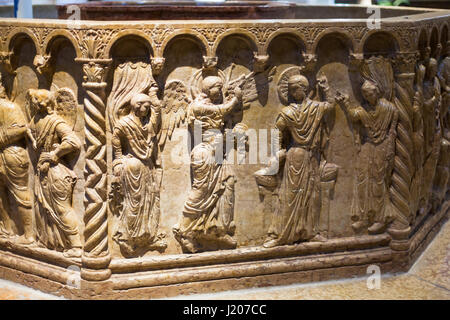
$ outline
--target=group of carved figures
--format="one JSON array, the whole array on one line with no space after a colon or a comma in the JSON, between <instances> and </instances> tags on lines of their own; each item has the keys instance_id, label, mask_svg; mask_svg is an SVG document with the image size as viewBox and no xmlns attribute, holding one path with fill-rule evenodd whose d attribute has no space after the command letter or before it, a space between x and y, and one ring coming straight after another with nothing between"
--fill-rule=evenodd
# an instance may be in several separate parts
<instances>
[{"instance_id":1,"label":"group of carved figures","mask_svg":"<svg viewBox=\"0 0 450 320\"><path fill-rule=\"evenodd\" d=\"M27 93L27 111L28 121L18 105L8 100L2 86L2 96L0 102L0 141L1 207L0 236L14 236L8 215L17 212L19 221L18 226L22 228L22 235L18 238L18 242L24 244L36 243L47 248L64 251L64 255L71 257L80 257L82 252L82 244L79 231L78 218L73 208L72 200L74 188L77 178L70 166L70 156L76 157L81 148L81 143L73 130L76 101L72 91L65 89L54 91L30 89ZM33 229L32 199L29 186L29 155L26 149L27 144L32 158L38 159L34 163L34 173L35 225Z\"/></svg>"},{"instance_id":2,"label":"group of carved figures","mask_svg":"<svg viewBox=\"0 0 450 320\"><path fill-rule=\"evenodd\" d=\"M109 203L111 212L119 218L112 236L125 256L135 256L139 250L166 250L165 233L159 232L160 210L160 188L162 179L161 152L176 127L185 121L191 131L200 127L202 138L191 151L191 187L178 223L173 228L173 235L185 252L235 248L234 199L235 176L232 165L217 158L226 135L245 137L247 126L241 121L244 110L257 95L251 72L231 81L222 71L208 72L198 70L188 85L179 80L168 81L165 85L162 99L157 98L159 89L148 64L127 62L116 67L114 81L107 103L113 157ZM278 96L285 106L276 118L275 127L278 131L276 152L265 167L255 173L256 183L263 189L270 190L278 199L264 246L271 247L305 241L326 241L326 236L318 225L319 217L329 209L329 199L338 175L338 167L327 159L324 152L330 133L329 117L338 106L343 109L352 130L357 153L352 208L353 229L357 232L382 233L388 228L411 225L413 221L404 222L393 207L395 170L409 170L396 162L403 145L399 144L401 108L407 94L396 80L391 61L387 58L375 56L365 59L360 70L363 82L360 88L364 103L353 106L347 93L337 91L332 95L326 76L320 72L316 77L316 88L311 91L308 79L299 67L288 68L281 74L278 84ZM9 101L2 87L0 106L0 236L14 236L7 215L17 211L20 227L18 241L25 244L36 243L50 249L63 250L66 256L80 257L82 245L80 238L78 218L73 207L73 192L77 179L72 166L82 145L74 130L77 103L73 93L65 88L54 91L29 89L25 116L20 107ZM449 118L450 52L439 62L427 54L416 66L415 79L408 90L412 91L412 165L414 169L410 188L412 195L409 205L414 214L427 213L432 206L438 206L446 196L449 179ZM34 173L33 197L29 194L29 171ZM36 203L34 225L31 206L32 197ZM36 159L33 170L29 170L29 157Z\"/></svg>"}]
</instances>

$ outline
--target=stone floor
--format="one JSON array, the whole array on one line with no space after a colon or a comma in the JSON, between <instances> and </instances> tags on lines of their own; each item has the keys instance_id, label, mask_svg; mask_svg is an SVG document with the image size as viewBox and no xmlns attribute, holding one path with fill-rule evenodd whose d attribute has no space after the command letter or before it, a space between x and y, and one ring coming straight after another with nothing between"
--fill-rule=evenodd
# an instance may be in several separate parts
<instances>
[{"instance_id":1,"label":"stone floor","mask_svg":"<svg viewBox=\"0 0 450 320\"><path fill-rule=\"evenodd\" d=\"M439 299L450 300L450 220L442 228L440 232L411 269L408 273L393 275L387 274L381 276L378 289L368 289L368 277L348 280L331 281L312 284L303 284L265 288L250 289L209 294L203 294L175 297L175 299L189 299L210 300L229 299L233 300L246 299L366 299ZM61 299L8 281L0 279L0 300L37 299Z\"/></svg>"}]
</instances>

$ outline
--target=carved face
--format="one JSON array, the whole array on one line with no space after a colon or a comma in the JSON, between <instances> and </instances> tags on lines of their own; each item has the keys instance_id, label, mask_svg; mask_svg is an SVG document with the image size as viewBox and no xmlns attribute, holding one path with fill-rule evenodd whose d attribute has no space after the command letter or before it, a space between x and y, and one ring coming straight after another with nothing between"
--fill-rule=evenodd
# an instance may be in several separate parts
<instances>
[{"instance_id":1,"label":"carved face","mask_svg":"<svg viewBox=\"0 0 450 320\"><path fill-rule=\"evenodd\" d=\"M377 87L374 83L369 81L365 81L362 87L362 94L364 98L370 105L374 105L378 102L379 96L379 92Z\"/></svg>"},{"instance_id":2,"label":"carved face","mask_svg":"<svg viewBox=\"0 0 450 320\"><path fill-rule=\"evenodd\" d=\"M132 98L131 105L133 110L136 115L141 118L147 116L151 107L151 104L150 97L144 94L139 94Z\"/></svg>"},{"instance_id":3,"label":"carved face","mask_svg":"<svg viewBox=\"0 0 450 320\"><path fill-rule=\"evenodd\" d=\"M223 85L222 81L219 77L209 76L211 77L206 77L203 82L203 90L204 92L212 102L216 102L220 100L222 97L222 91Z\"/></svg>"},{"instance_id":4,"label":"carved face","mask_svg":"<svg viewBox=\"0 0 450 320\"><path fill-rule=\"evenodd\" d=\"M306 96L308 87L309 86L308 82L306 78L300 75L296 75L298 76L292 76L288 81L288 86L289 94L293 97L295 101L299 102L303 101Z\"/></svg>"},{"instance_id":5,"label":"carved face","mask_svg":"<svg viewBox=\"0 0 450 320\"><path fill-rule=\"evenodd\" d=\"M50 113L53 104L52 95L50 91L42 89L36 90L31 88L28 92L30 97L31 105L31 107L36 109L37 111L45 113Z\"/></svg>"}]
</instances>

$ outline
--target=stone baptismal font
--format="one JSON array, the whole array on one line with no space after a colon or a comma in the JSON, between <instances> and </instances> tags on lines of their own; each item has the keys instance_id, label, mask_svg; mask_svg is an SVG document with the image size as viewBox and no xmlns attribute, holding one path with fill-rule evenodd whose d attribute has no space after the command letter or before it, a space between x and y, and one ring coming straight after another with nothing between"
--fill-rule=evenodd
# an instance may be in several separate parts
<instances>
[{"instance_id":1,"label":"stone baptismal font","mask_svg":"<svg viewBox=\"0 0 450 320\"><path fill-rule=\"evenodd\" d=\"M0 19L0 277L68 298L141 298L346 278L367 274L367 267L377 264L383 273L407 271L446 221L449 212L450 74L449 10L380 7L376 20L361 6L315 7L284 3L273 4L254 1L196 5L192 2L124 5L91 3L78 6L79 19L74 19L68 5L60 7L58 20Z\"/></svg>"}]
</instances>

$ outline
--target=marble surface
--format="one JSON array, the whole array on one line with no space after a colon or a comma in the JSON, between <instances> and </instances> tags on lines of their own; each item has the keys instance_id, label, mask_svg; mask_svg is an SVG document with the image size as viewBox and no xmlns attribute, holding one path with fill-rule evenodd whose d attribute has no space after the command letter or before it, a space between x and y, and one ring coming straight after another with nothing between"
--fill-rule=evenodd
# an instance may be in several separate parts
<instances>
[{"instance_id":1,"label":"marble surface","mask_svg":"<svg viewBox=\"0 0 450 320\"><path fill-rule=\"evenodd\" d=\"M295 300L304 299L437 299L450 300L450 221L444 225L439 233L417 261L408 273L394 275L390 274L381 275L379 289L369 289L367 277L346 280L332 281L310 284L302 284L264 288L249 289L209 294L203 294L175 297L175 299L187 299L210 300L230 299L234 300L247 299L291 299ZM61 299L8 281L0 279L0 300L41 299Z\"/></svg>"}]
</instances>

